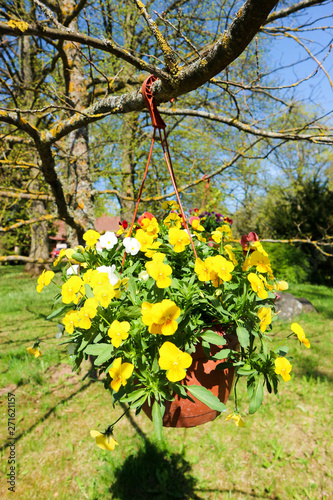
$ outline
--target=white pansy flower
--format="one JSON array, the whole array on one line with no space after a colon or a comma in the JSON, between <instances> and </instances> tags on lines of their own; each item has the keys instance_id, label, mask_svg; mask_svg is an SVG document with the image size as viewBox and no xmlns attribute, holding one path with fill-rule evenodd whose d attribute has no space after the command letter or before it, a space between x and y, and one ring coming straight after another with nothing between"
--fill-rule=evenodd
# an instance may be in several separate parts
<instances>
[{"instance_id":1,"label":"white pansy flower","mask_svg":"<svg viewBox=\"0 0 333 500\"><path fill-rule=\"evenodd\" d=\"M117 282L118 282L119 278L115 273L115 265L111 265L113 266L101 266L97 268L97 272L98 271L102 273L107 273L109 278L110 283L114 286Z\"/></svg>"},{"instance_id":2,"label":"white pansy flower","mask_svg":"<svg viewBox=\"0 0 333 500\"><path fill-rule=\"evenodd\" d=\"M66 273L67 275L71 275L75 274L77 275L79 271L79 265L73 265L73 264L67 269Z\"/></svg>"},{"instance_id":3,"label":"white pansy flower","mask_svg":"<svg viewBox=\"0 0 333 500\"><path fill-rule=\"evenodd\" d=\"M107 231L106 233L99 238L99 241L101 248L111 249L118 243L118 239L114 232Z\"/></svg>"},{"instance_id":4,"label":"white pansy flower","mask_svg":"<svg viewBox=\"0 0 333 500\"><path fill-rule=\"evenodd\" d=\"M149 275L147 271L144 270L140 272L138 276L139 281L147 281L149 279Z\"/></svg>"},{"instance_id":5,"label":"white pansy flower","mask_svg":"<svg viewBox=\"0 0 333 500\"><path fill-rule=\"evenodd\" d=\"M127 238L124 238L123 242L126 252L134 256L135 255L138 253L141 247L141 245L139 241L135 238L129 237L125 237Z\"/></svg>"}]
</instances>

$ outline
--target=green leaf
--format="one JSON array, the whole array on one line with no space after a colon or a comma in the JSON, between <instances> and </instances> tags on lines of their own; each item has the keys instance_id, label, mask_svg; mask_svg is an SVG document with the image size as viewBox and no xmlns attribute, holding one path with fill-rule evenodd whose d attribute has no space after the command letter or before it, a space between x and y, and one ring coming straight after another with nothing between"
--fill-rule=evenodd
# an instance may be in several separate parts
<instances>
[{"instance_id":1,"label":"green leaf","mask_svg":"<svg viewBox=\"0 0 333 500\"><path fill-rule=\"evenodd\" d=\"M249 408L249 413L252 414L256 412L259 408L262 403L263 399L263 385L260 378L259 377L257 386L251 398Z\"/></svg>"},{"instance_id":2,"label":"green leaf","mask_svg":"<svg viewBox=\"0 0 333 500\"><path fill-rule=\"evenodd\" d=\"M221 336L217 334L213 331L212 330L208 330L204 332L199 336L203 339L211 344L218 345L224 345L226 344L226 340Z\"/></svg>"},{"instance_id":3,"label":"green leaf","mask_svg":"<svg viewBox=\"0 0 333 500\"><path fill-rule=\"evenodd\" d=\"M91 355L99 356L105 349L111 347L110 344L102 343L98 344L91 344L86 347L84 351L86 354Z\"/></svg>"},{"instance_id":4,"label":"green leaf","mask_svg":"<svg viewBox=\"0 0 333 500\"><path fill-rule=\"evenodd\" d=\"M249 376L254 374L258 372L256 370L251 368L251 366L249 369L244 367L240 367L237 371L237 375L244 376Z\"/></svg>"},{"instance_id":5,"label":"green leaf","mask_svg":"<svg viewBox=\"0 0 333 500\"><path fill-rule=\"evenodd\" d=\"M138 389L132 392L128 395L123 398L122 397L122 402L127 403L129 403L141 397L145 394L146 390L147 389L140 388L142 389Z\"/></svg>"},{"instance_id":6,"label":"green leaf","mask_svg":"<svg viewBox=\"0 0 333 500\"><path fill-rule=\"evenodd\" d=\"M128 290L131 300L133 304L136 304L137 296L136 291L137 291L135 278L134 280L133 276L132 275L129 279L128 286L127 290Z\"/></svg>"},{"instance_id":7,"label":"green leaf","mask_svg":"<svg viewBox=\"0 0 333 500\"><path fill-rule=\"evenodd\" d=\"M103 339L103 335L100 333L98 333L94 339L93 341L95 345L96 344L99 343L101 339L102 340Z\"/></svg>"},{"instance_id":8,"label":"green leaf","mask_svg":"<svg viewBox=\"0 0 333 500\"><path fill-rule=\"evenodd\" d=\"M78 349L78 351L83 351L88 344L90 343L91 339L91 335L88 333L86 333L82 338L80 346Z\"/></svg>"},{"instance_id":9,"label":"green leaf","mask_svg":"<svg viewBox=\"0 0 333 500\"><path fill-rule=\"evenodd\" d=\"M248 347L250 340L250 335L247 329L243 327L237 327L236 332L241 347L246 348Z\"/></svg>"},{"instance_id":10,"label":"green leaf","mask_svg":"<svg viewBox=\"0 0 333 500\"><path fill-rule=\"evenodd\" d=\"M222 370L233 367L234 366L232 362L225 362L218 364L215 368L215 370Z\"/></svg>"},{"instance_id":11,"label":"green leaf","mask_svg":"<svg viewBox=\"0 0 333 500\"><path fill-rule=\"evenodd\" d=\"M186 386L187 390L196 398L200 401L205 404L212 409L223 413L226 409L225 405L215 396L207 389L205 387L194 385Z\"/></svg>"},{"instance_id":12,"label":"green leaf","mask_svg":"<svg viewBox=\"0 0 333 500\"><path fill-rule=\"evenodd\" d=\"M89 284L85 284L85 293L88 299L89 298L93 298L94 296L93 290L92 289Z\"/></svg>"},{"instance_id":13,"label":"green leaf","mask_svg":"<svg viewBox=\"0 0 333 500\"><path fill-rule=\"evenodd\" d=\"M82 263L86 262L85 256L80 253L76 252L72 254L71 258L74 259L79 262Z\"/></svg>"},{"instance_id":14,"label":"green leaf","mask_svg":"<svg viewBox=\"0 0 333 500\"><path fill-rule=\"evenodd\" d=\"M113 345L103 344L107 346L104 349L98 356L94 363L97 367L98 366L104 363L110 359L113 351L114 349Z\"/></svg>"},{"instance_id":15,"label":"green leaf","mask_svg":"<svg viewBox=\"0 0 333 500\"><path fill-rule=\"evenodd\" d=\"M253 377L251 377L247 379L247 393L249 398L251 399L254 393L255 385L255 378Z\"/></svg>"},{"instance_id":16,"label":"green leaf","mask_svg":"<svg viewBox=\"0 0 333 500\"><path fill-rule=\"evenodd\" d=\"M61 315L65 312L73 308L72 307L71 305L66 305L57 309L51 313L44 319L49 320L50 320Z\"/></svg>"},{"instance_id":17,"label":"green leaf","mask_svg":"<svg viewBox=\"0 0 333 500\"><path fill-rule=\"evenodd\" d=\"M220 351L213 356L212 357L213 359L218 360L226 359L231 351L230 349L221 349Z\"/></svg>"},{"instance_id":18,"label":"green leaf","mask_svg":"<svg viewBox=\"0 0 333 500\"><path fill-rule=\"evenodd\" d=\"M285 346L281 346L276 349L277 354L282 357L286 356L286 355L289 351L289 347Z\"/></svg>"},{"instance_id":19,"label":"green leaf","mask_svg":"<svg viewBox=\"0 0 333 500\"><path fill-rule=\"evenodd\" d=\"M210 359L210 344L204 340L202 342L202 346L204 353L208 359L209 357Z\"/></svg>"},{"instance_id":20,"label":"green leaf","mask_svg":"<svg viewBox=\"0 0 333 500\"><path fill-rule=\"evenodd\" d=\"M127 319L135 319L141 316L141 309L140 307L135 305L136 306L131 306L124 308L119 309L119 317L123 317Z\"/></svg>"},{"instance_id":21,"label":"green leaf","mask_svg":"<svg viewBox=\"0 0 333 500\"><path fill-rule=\"evenodd\" d=\"M148 397L148 394L144 394L142 397L132 403L131 403L130 407L134 409L140 407L144 404Z\"/></svg>"},{"instance_id":22,"label":"green leaf","mask_svg":"<svg viewBox=\"0 0 333 500\"><path fill-rule=\"evenodd\" d=\"M152 408L152 418L156 434L158 440L162 440L163 426L163 419L162 410L160 404L156 401L155 401Z\"/></svg>"}]
</instances>

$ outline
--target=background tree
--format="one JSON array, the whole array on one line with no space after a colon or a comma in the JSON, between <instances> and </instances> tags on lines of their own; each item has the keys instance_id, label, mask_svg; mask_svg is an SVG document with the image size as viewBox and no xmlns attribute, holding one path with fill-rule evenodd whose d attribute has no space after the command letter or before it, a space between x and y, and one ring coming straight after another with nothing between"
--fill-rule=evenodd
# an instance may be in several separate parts
<instances>
[{"instance_id":1,"label":"background tree","mask_svg":"<svg viewBox=\"0 0 333 500\"><path fill-rule=\"evenodd\" d=\"M158 104L177 98L176 102L161 107L162 112L172 117L168 119L170 142L175 153L175 165L183 193L191 193L185 201L190 205L195 198L197 186L204 175L216 179L215 190L223 183L230 192L234 190L237 180L242 177L240 165L266 159L278 148L291 141L305 141L319 145L332 144L331 130L326 119L317 114L315 120L305 117L296 123L290 118L295 104L288 88L273 82L269 67L264 74L261 67L269 37L281 35L297 38L301 30L312 29L298 15L313 5L328 4L324 1L283 2L256 0L215 3L192 0L149 5L149 11L139 2L88 4L84 1L56 3L35 0L30 9L23 9L16 1L0 0L0 32L3 51L1 60L3 105L0 116L2 138L14 137L17 145L21 140L33 147L49 192L42 194L55 200L58 217L72 227L80 241L85 230L92 225L94 198L100 191L116 195L124 215L131 212L149 137L150 127L140 89L147 74L155 74L159 79L152 88ZM26 105L17 101L15 54L24 38L32 38L38 46L37 59L41 69L29 86L35 98ZM146 199L172 196L165 173L157 154L148 186ZM112 161L106 161L106 153L98 157L103 167L91 162L87 151L110 151L110 143L115 146ZM97 177L111 178L111 183L95 191L90 187ZM110 127L112 133L102 138L98 131ZM234 173L226 180L225 173L234 167ZM320 57L325 58L329 49L325 47ZM256 33L259 41L250 44ZM189 137L194 146L189 153ZM319 69L323 67L316 53ZM88 148L88 125L91 132ZM38 196L34 191L24 195Z\"/></svg>"}]
</instances>

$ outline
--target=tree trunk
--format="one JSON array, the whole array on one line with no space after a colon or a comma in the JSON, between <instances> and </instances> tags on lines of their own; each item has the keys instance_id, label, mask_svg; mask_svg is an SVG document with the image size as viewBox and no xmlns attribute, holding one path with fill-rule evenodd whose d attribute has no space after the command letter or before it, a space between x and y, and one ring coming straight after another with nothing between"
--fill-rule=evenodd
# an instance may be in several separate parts
<instances>
[{"instance_id":1,"label":"tree trunk","mask_svg":"<svg viewBox=\"0 0 333 500\"><path fill-rule=\"evenodd\" d=\"M127 197L134 199L135 191L134 184L135 162L134 153L135 149L134 144L135 133L137 125L137 119L132 115L125 115L123 118L121 138L122 136L122 193ZM121 219L131 223L134 214L135 202L127 200L120 199L121 211Z\"/></svg>"},{"instance_id":2,"label":"tree trunk","mask_svg":"<svg viewBox=\"0 0 333 500\"><path fill-rule=\"evenodd\" d=\"M67 141L67 147L66 184L68 196L69 206L74 217L86 230L94 227L94 211L93 182L90 168L89 151L89 133L87 125L69 134ZM64 47L67 58L67 66L64 66L64 72L68 104L76 110L83 110L87 104L87 82L85 75L82 55L80 51L80 46L71 42L65 42ZM68 227L68 241L71 246L84 243L84 241L79 241L77 234L73 229ZM65 15L72 12L75 6L75 0L64 0L62 3L62 9ZM78 30L77 18L70 23L70 29Z\"/></svg>"},{"instance_id":3,"label":"tree trunk","mask_svg":"<svg viewBox=\"0 0 333 500\"><path fill-rule=\"evenodd\" d=\"M31 243L29 257L35 259L41 259L45 260L49 258L48 222L45 221L40 223L31 225ZM28 212L30 218L38 218L47 214L47 212L44 201L40 200L33 200L30 205ZM27 263L25 266L25 271L32 275L39 275L45 268L49 269L49 265L41 264L37 262L33 263ZM40 191L40 183L38 176L40 173L38 169L31 169L31 176L35 179L30 183L29 188L34 191Z\"/></svg>"}]
</instances>

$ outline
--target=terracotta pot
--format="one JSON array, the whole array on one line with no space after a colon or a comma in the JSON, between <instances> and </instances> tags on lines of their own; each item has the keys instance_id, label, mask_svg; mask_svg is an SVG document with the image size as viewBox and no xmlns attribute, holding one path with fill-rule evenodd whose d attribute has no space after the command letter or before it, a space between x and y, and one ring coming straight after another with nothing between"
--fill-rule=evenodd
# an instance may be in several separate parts
<instances>
[{"instance_id":1,"label":"terracotta pot","mask_svg":"<svg viewBox=\"0 0 333 500\"><path fill-rule=\"evenodd\" d=\"M226 403L229 397L234 377L234 368L228 368L224 370L215 370L216 366L225 360L208 360L202 348L201 344L197 344L196 351L192 354L193 360L192 365L188 368L186 378L180 382L184 385L196 385L203 386L211 391L221 402ZM190 395L195 402L193 404L190 400L181 398L175 394L175 400L171 402L166 402L165 413L163 419L163 426L168 427L182 427L186 428L193 427L212 421L221 413L213 410L206 405ZM225 338L226 344L222 346L211 345L211 355L215 354L224 348L236 350L238 347L238 340L236 334L226 334L222 326L216 326L211 329ZM142 408L146 414L151 420L151 413L152 409L146 401Z\"/></svg>"}]
</instances>

